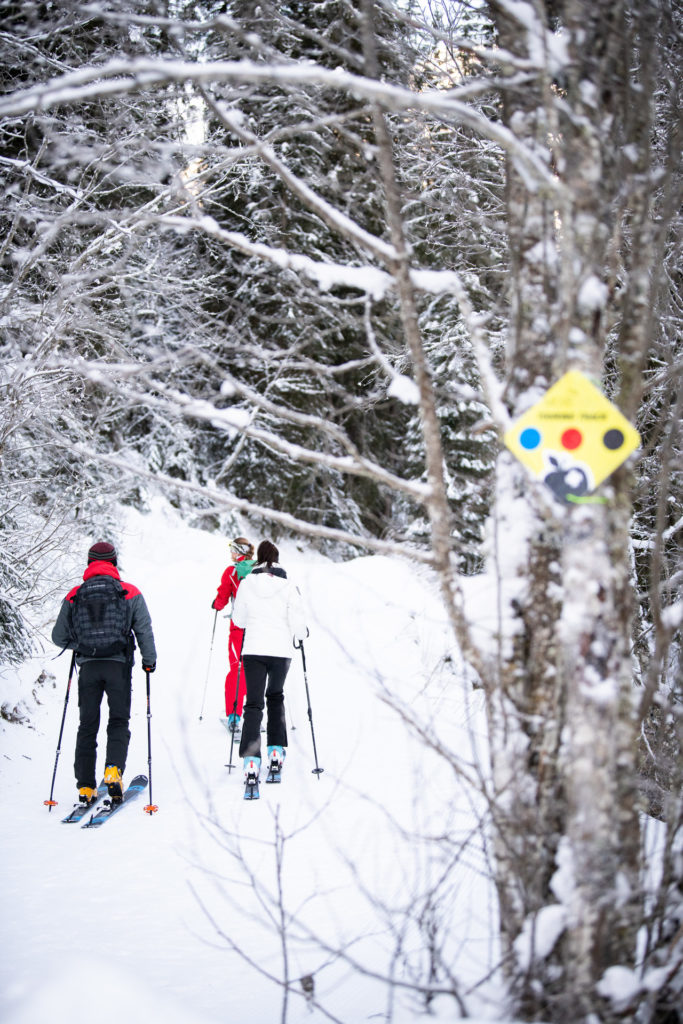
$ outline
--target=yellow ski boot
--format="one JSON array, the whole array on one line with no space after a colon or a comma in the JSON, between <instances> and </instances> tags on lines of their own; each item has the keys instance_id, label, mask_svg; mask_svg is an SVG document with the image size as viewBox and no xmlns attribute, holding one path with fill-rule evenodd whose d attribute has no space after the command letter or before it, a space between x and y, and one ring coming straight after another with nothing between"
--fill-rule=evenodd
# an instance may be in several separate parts
<instances>
[{"instance_id":1,"label":"yellow ski boot","mask_svg":"<svg viewBox=\"0 0 683 1024\"><path fill-rule=\"evenodd\" d=\"M107 786L109 797L114 801L121 801L123 792L122 787L122 777L119 768L115 766L106 766L104 776L104 781Z\"/></svg>"}]
</instances>

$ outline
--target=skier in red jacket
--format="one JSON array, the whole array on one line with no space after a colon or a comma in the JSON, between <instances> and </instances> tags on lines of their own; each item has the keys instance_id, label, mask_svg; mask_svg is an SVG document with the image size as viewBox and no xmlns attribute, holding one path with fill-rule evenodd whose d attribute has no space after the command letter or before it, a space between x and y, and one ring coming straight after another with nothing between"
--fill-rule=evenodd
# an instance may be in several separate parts
<instances>
[{"instance_id":1,"label":"skier in red jacket","mask_svg":"<svg viewBox=\"0 0 683 1024\"><path fill-rule=\"evenodd\" d=\"M231 620L229 635L229 667L225 682L225 702L227 723L229 730L238 733L240 729L243 704L246 694L246 684L243 667L239 673L239 690L235 701L239 665L244 631L235 625ZM251 571L255 563L253 546L245 537L238 537L230 543L230 548L233 564L227 567L222 575L212 607L216 611L223 610L230 600L234 600L241 582Z\"/></svg>"}]
</instances>

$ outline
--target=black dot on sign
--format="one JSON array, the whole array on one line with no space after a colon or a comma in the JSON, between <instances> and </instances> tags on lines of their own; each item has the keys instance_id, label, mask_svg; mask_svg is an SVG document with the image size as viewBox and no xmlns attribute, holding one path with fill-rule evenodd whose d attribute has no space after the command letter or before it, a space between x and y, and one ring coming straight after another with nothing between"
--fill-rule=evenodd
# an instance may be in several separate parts
<instances>
[{"instance_id":1,"label":"black dot on sign","mask_svg":"<svg viewBox=\"0 0 683 1024\"><path fill-rule=\"evenodd\" d=\"M606 448L610 450L615 450L619 448L623 445L625 438L621 430L617 429L610 429L603 435L603 443Z\"/></svg>"}]
</instances>

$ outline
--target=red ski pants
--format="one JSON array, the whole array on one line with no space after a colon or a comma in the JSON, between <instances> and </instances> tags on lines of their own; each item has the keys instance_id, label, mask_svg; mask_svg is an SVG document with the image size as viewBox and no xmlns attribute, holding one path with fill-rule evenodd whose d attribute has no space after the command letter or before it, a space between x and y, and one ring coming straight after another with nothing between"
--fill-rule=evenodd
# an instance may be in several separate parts
<instances>
[{"instance_id":1,"label":"red ski pants","mask_svg":"<svg viewBox=\"0 0 683 1024\"><path fill-rule=\"evenodd\" d=\"M231 622L230 627L228 644L229 648L229 669L225 681L225 698L226 716L235 713L241 716L246 692L246 682L243 664L239 674L239 688L237 694L237 701L234 707L239 663L244 631Z\"/></svg>"}]
</instances>

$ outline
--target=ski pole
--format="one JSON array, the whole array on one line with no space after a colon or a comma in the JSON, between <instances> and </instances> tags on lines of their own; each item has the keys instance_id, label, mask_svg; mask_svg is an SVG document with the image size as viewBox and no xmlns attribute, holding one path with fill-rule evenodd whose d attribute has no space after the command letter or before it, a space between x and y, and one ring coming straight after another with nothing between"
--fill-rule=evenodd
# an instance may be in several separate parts
<instances>
[{"instance_id":1,"label":"ski pole","mask_svg":"<svg viewBox=\"0 0 683 1024\"><path fill-rule=\"evenodd\" d=\"M48 806L49 812L51 812L53 806L56 806L58 802L53 799L54 788L58 762L61 750L61 745L72 680L75 666L76 652L74 651L72 655L62 717L57 747L50 794L49 799L44 801L44 805Z\"/></svg>"},{"instance_id":2,"label":"ski pole","mask_svg":"<svg viewBox=\"0 0 683 1024\"><path fill-rule=\"evenodd\" d=\"M218 611L215 610L214 622L211 639L209 657L205 682L202 702L199 720L202 721L203 717L203 713L206 695L211 665L213 647L216 628Z\"/></svg>"},{"instance_id":3,"label":"ski pole","mask_svg":"<svg viewBox=\"0 0 683 1024\"><path fill-rule=\"evenodd\" d=\"M150 678L151 672L145 669L146 683L147 719L148 745L148 762L149 784L149 804L144 807L145 812L151 815L158 811L158 806L153 803L152 792L152 764L151 741L151 713L150 690Z\"/></svg>"},{"instance_id":4,"label":"ski pole","mask_svg":"<svg viewBox=\"0 0 683 1024\"><path fill-rule=\"evenodd\" d=\"M315 737L313 724L312 713L308 683L307 678L306 663L303 640L298 642L294 641L294 647L301 650L304 679L307 699L307 712L311 727L312 738L315 762L316 767L311 771L319 778L324 769L318 766L318 761Z\"/></svg>"},{"instance_id":5,"label":"ski pole","mask_svg":"<svg viewBox=\"0 0 683 1024\"><path fill-rule=\"evenodd\" d=\"M242 653L246 631L246 628L242 633L239 656L236 681L235 696L233 704L232 714L236 716L236 711L239 689L239 683L242 664ZM232 768L237 766L232 763L232 761L235 733L233 728L231 736L231 742L228 769L230 775Z\"/></svg>"}]
</instances>

